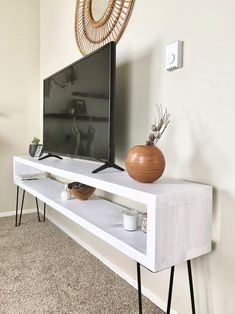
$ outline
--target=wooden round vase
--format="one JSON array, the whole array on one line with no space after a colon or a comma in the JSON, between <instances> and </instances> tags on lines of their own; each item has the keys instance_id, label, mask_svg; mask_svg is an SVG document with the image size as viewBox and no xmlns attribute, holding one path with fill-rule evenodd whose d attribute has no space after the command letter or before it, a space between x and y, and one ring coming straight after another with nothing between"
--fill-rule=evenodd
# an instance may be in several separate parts
<instances>
[{"instance_id":1,"label":"wooden round vase","mask_svg":"<svg viewBox=\"0 0 235 314\"><path fill-rule=\"evenodd\" d=\"M151 183L160 178L164 172L165 166L165 160L163 155L159 148L154 146L138 145L131 148L128 152L125 163L127 172L131 177L137 181L145 183Z\"/></svg>"}]
</instances>

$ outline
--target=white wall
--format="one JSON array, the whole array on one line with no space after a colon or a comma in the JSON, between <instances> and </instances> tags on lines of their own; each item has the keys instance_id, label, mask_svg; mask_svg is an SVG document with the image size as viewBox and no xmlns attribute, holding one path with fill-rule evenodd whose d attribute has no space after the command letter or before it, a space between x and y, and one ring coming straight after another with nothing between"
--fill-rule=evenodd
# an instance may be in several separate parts
<instances>
[{"instance_id":1,"label":"white wall","mask_svg":"<svg viewBox=\"0 0 235 314\"><path fill-rule=\"evenodd\" d=\"M39 93L39 69L40 71L39 62L40 57L39 42L39 1L35 0L0 0L0 38L1 42L0 57L0 67L1 71L0 82L0 159L1 170L0 191L0 211L3 212L15 209L15 187L12 182L12 156L27 154L29 144L34 136L39 136L39 114L40 110ZM26 202L26 207L32 206Z\"/></svg>"},{"instance_id":2,"label":"white wall","mask_svg":"<svg viewBox=\"0 0 235 314\"><path fill-rule=\"evenodd\" d=\"M235 70L235 13L234 1L193 0L165 1L136 1L133 13L127 28L117 48L117 119L123 123L117 123L117 142L116 149L117 161L122 164L128 149L135 144L143 143L155 116L154 105L161 102L171 113L171 123L160 144L167 161L166 176L201 182L214 185L213 253L193 261L197 312L203 314L234 314L235 302L234 298L235 292L235 230L234 226L235 216L234 204L235 198L235 149L233 145L235 132L234 120L235 116L235 82L234 78ZM74 31L74 18L75 0L41 0L41 79L81 57L75 44ZM51 212L55 219L66 226L100 254L129 276L135 278L135 264L124 256L82 230L77 231L74 225ZM185 264L176 267L176 279L174 287L173 308L183 314L191 313ZM164 54L165 44L178 39L184 41L184 68L170 73L164 70ZM168 270L155 275L143 270L143 281L145 288L166 302L169 274Z\"/></svg>"}]
</instances>

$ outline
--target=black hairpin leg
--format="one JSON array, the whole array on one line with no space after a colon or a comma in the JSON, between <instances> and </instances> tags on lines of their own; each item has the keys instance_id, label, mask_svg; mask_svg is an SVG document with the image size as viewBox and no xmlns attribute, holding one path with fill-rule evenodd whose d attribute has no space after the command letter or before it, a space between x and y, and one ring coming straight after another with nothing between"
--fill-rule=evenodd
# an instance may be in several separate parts
<instances>
[{"instance_id":1,"label":"black hairpin leg","mask_svg":"<svg viewBox=\"0 0 235 314\"><path fill-rule=\"evenodd\" d=\"M168 295L167 310L167 314L171 313L170 312L171 306L172 292L173 286L174 274L175 266L172 266L171 268L170 279L169 288Z\"/></svg>"},{"instance_id":2,"label":"black hairpin leg","mask_svg":"<svg viewBox=\"0 0 235 314\"><path fill-rule=\"evenodd\" d=\"M36 205L38 218L39 223L41 221L40 218L39 210L38 201L37 197L35 197Z\"/></svg>"},{"instance_id":3,"label":"black hairpin leg","mask_svg":"<svg viewBox=\"0 0 235 314\"><path fill-rule=\"evenodd\" d=\"M25 192L25 190L23 190L22 201L21 202L21 206L20 215L18 227L19 226L21 225L22 214L24 202Z\"/></svg>"},{"instance_id":4,"label":"black hairpin leg","mask_svg":"<svg viewBox=\"0 0 235 314\"><path fill-rule=\"evenodd\" d=\"M21 205L19 221L18 226L20 226L21 225L22 215L24 203L25 194L25 190L23 190ZM17 192L16 209L16 225L17 223L18 206L19 192L19 188L17 185ZM40 218L38 202L37 198L35 196L37 210L38 220L40 223ZM45 218L45 202L44 204L44 220Z\"/></svg>"},{"instance_id":5,"label":"black hairpin leg","mask_svg":"<svg viewBox=\"0 0 235 314\"><path fill-rule=\"evenodd\" d=\"M191 300L192 314L196 314L194 297L193 282L191 266L191 262L189 259L187 262L188 275L189 279L190 293ZM171 268L170 279L168 296L167 311L167 312L165 313L170 314L171 305L172 293L173 288L174 272L175 266L172 266Z\"/></svg>"},{"instance_id":6,"label":"black hairpin leg","mask_svg":"<svg viewBox=\"0 0 235 314\"><path fill-rule=\"evenodd\" d=\"M189 259L187 262L188 274L189 280L190 292L191 300L192 314L196 314L195 307L194 295L193 284L192 273L191 266L191 262Z\"/></svg>"},{"instance_id":7,"label":"black hairpin leg","mask_svg":"<svg viewBox=\"0 0 235 314\"><path fill-rule=\"evenodd\" d=\"M140 314L144 313L142 311L142 299L141 284L141 278L140 265L137 261L137 276L138 292L138 298L139 310L139 314Z\"/></svg>"},{"instance_id":8,"label":"black hairpin leg","mask_svg":"<svg viewBox=\"0 0 235 314\"><path fill-rule=\"evenodd\" d=\"M16 201L16 207L15 222L15 227L17 227L18 223L18 206L19 192L19 187L17 184L17 188Z\"/></svg>"},{"instance_id":9,"label":"black hairpin leg","mask_svg":"<svg viewBox=\"0 0 235 314\"><path fill-rule=\"evenodd\" d=\"M43 218L43 222L45 222L46 214L46 203L44 203L44 211Z\"/></svg>"}]
</instances>

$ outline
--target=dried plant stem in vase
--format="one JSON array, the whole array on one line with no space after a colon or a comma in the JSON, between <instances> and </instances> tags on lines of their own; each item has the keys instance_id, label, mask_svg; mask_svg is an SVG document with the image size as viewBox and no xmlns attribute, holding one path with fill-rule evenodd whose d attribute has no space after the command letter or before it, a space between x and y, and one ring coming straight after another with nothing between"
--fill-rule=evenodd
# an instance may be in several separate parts
<instances>
[{"instance_id":1,"label":"dried plant stem in vase","mask_svg":"<svg viewBox=\"0 0 235 314\"><path fill-rule=\"evenodd\" d=\"M169 118L170 114L167 112L167 108L164 112L161 105L157 106L158 118L157 122L154 123L151 128L151 131L148 135L145 145L137 145L131 148L128 152L127 157L125 163L128 174L134 179L140 182L149 183L153 182L161 177L164 171L165 167L165 161L164 156L160 149L156 145L166 129L170 121Z\"/></svg>"},{"instance_id":2,"label":"dried plant stem in vase","mask_svg":"<svg viewBox=\"0 0 235 314\"><path fill-rule=\"evenodd\" d=\"M149 133L146 143L147 146L156 146L159 140L163 134L168 125L170 121L169 119L170 115L167 111L167 109L163 112L162 106L160 105L157 106L158 116L158 121L153 124L151 128L151 133Z\"/></svg>"}]
</instances>

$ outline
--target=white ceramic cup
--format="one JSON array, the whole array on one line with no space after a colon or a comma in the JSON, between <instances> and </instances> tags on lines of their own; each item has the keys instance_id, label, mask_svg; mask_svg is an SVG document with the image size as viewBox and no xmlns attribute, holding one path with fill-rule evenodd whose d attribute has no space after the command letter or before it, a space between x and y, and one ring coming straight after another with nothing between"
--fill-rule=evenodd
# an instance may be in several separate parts
<instances>
[{"instance_id":1,"label":"white ceramic cup","mask_svg":"<svg viewBox=\"0 0 235 314\"><path fill-rule=\"evenodd\" d=\"M138 219L141 214L139 214L137 210L127 210L129 209L122 211L123 215L123 226L125 230L129 231L133 231L137 230L138 224L139 219Z\"/></svg>"}]
</instances>

